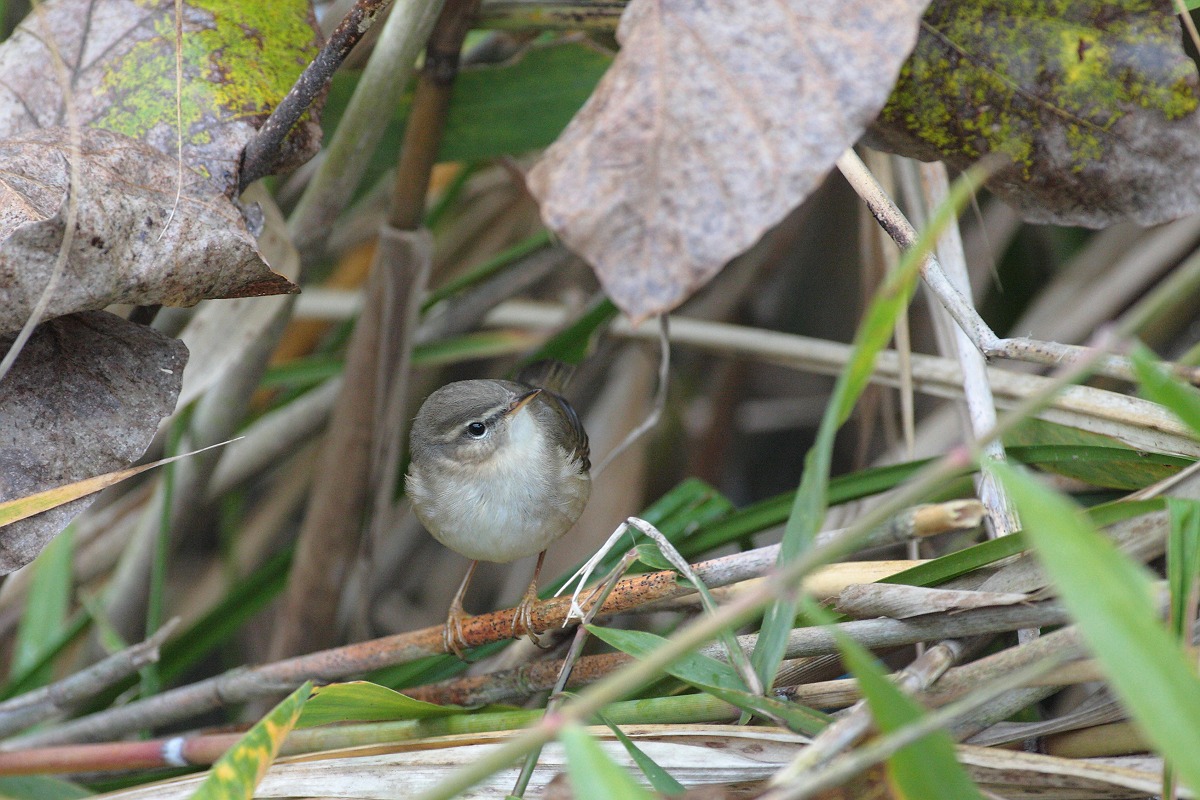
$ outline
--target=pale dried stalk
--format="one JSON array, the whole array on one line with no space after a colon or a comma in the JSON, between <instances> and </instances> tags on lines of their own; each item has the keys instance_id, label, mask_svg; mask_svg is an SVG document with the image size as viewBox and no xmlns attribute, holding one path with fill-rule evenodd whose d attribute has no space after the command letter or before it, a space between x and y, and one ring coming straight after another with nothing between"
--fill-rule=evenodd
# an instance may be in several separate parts
<instances>
[{"instance_id":1,"label":"pale dried stalk","mask_svg":"<svg viewBox=\"0 0 1200 800\"><path fill-rule=\"evenodd\" d=\"M880 762L904 746L948 725L956 718L969 713L992 700L995 696L1022 684L1034 676L1054 668L1058 660L1047 659L1036 664L1003 677L989 685L984 686L945 707L932 712L919 721L869 743L854 751L829 762L826 766L811 770L796 778L790 786L780 786L778 779L773 779L774 789L762 796L762 800L801 800L812 797L821 790L841 785L870 766Z\"/></svg>"},{"instance_id":2,"label":"pale dried stalk","mask_svg":"<svg viewBox=\"0 0 1200 800\"><path fill-rule=\"evenodd\" d=\"M795 782L805 773L810 772L839 753L852 746L870 730L873 719L865 700L860 700L846 713L820 732L794 760L771 779L771 786L778 787ZM959 642L945 641L928 649L895 677L897 687L902 691L910 694L922 691L935 681L962 656L964 649Z\"/></svg>"},{"instance_id":3,"label":"pale dried stalk","mask_svg":"<svg viewBox=\"0 0 1200 800\"><path fill-rule=\"evenodd\" d=\"M1136 448L1200 458L1200 448L1184 426L1161 406L1134 397L1085 386L1067 386L1037 416L1047 420L1114 437ZM672 343L677 346L692 346L715 352L746 356L822 374L837 375L853 353L849 345L773 331L676 316L672 318ZM555 329L567 319L567 310L558 305L512 300L497 307L485 320L491 326L533 329ZM955 361L914 353L911 363L916 389L935 396L961 398L961 378ZM1007 408L1046 390L1053 382L1052 378L1017 373L991 367L987 374L999 406ZM897 353L885 349L878 358L872 380L885 385L898 385L900 368ZM655 332L633 328L625 319L617 319L610 330L616 336L645 340L657 337Z\"/></svg>"},{"instance_id":4,"label":"pale dried stalk","mask_svg":"<svg viewBox=\"0 0 1200 800\"><path fill-rule=\"evenodd\" d=\"M1192 216L1149 230L1143 230L1132 225L1120 225L1098 233L1073 257L1067 262L1012 327L1013 332L1073 343L1083 341L1100 326L1109 322L1136 298L1161 287L1160 277L1170 266L1193 251L1200 236L1200 216ZM1088 302L1078 302L1085 296Z\"/></svg>"},{"instance_id":5,"label":"pale dried stalk","mask_svg":"<svg viewBox=\"0 0 1200 800\"><path fill-rule=\"evenodd\" d=\"M362 178L369 163L369 157L382 139L388 117L377 110L396 107L413 73L417 56L427 39L441 8L442 0L396 0L342 120L328 145L320 166L305 190L289 220L288 229L298 249L308 257L321 250L318 245L328 232Z\"/></svg>"},{"instance_id":6,"label":"pale dried stalk","mask_svg":"<svg viewBox=\"0 0 1200 800\"><path fill-rule=\"evenodd\" d=\"M954 331L953 350L962 370L964 395L971 436L980 437L995 427L997 417L994 396L989 382L986 361L963 330L956 327ZM978 495L988 510L992 535L1006 535L1020 528L1015 509L997 478L984 461L976 478ZM965 303L972 304L972 296L962 240L956 218L946 228L937 245L938 258L945 268L950 281L960 293ZM937 207L949 199L949 181L944 163L936 162L918 166L928 210ZM988 458L998 461L1007 460L1003 443L993 439L984 446L983 451Z\"/></svg>"},{"instance_id":7,"label":"pale dried stalk","mask_svg":"<svg viewBox=\"0 0 1200 800\"><path fill-rule=\"evenodd\" d=\"M75 707L135 673L144 666L158 661L160 647L179 624L177 618L166 623L148 639L116 653L62 680L0 703L0 736L7 736L70 711Z\"/></svg>"},{"instance_id":8,"label":"pale dried stalk","mask_svg":"<svg viewBox=\"0 0 1200 800\"><path fill-rule=\"evenodd\" d=\"M377 489L376 480L384 480L375 467L386 459L376 449L393 443L379 428L383 414L397 402L391 387L405 378L394 371L407 366L419 304L428 277L432 255L432 239L428 231L402 232L384 225L369 284L372 301L365 308L351 338L343 378L344 382L320 456L319 481L315 483L298 542L288 587L270 645L271 657L278 659L328 646L336 637L336 621L344 579L357 552L361 534L361 522Z\"/></svg>"},{"instance_id":9,"label":"pale dried stalk","mask_svg":"<svg viewBox=\"0 0 1200 800\"><path fill-rule=\"evenodd\" d=\"M963 295L953 284L936 258L930 253L923 262L921 269L923 280L962 330L966 333L975 348L987 358L999 357L1051 366L1060 366L1065 362L1075 362L1091 355L1090 349L1022 338L1001 339L990 329ZM853 150L847 150L837 161L838 169L869 207L876 218L902 248L911 248L917 241L917 232L877 183ZM1127 358L1107 356L1096 362L1093 372L1129 380L1133 373ZM1175 373L1192 383L1200 383L1200 368L1178 368Z\"/></svg>"}]
</instances>

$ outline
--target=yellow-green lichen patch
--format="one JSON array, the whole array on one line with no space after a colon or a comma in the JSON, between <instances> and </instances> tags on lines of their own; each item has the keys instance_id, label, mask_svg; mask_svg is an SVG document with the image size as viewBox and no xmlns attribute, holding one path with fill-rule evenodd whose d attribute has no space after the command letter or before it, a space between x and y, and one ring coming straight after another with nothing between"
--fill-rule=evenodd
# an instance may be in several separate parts
<instances>
[{"instance_id":1,"label":"yellow-green lichen patch","mask_svg":"<svg viewBox=\"0 0 1200 800\"><path fill-rule=\"evenodd\" d=\"M186 4L182 48L184 72L181 88L176 81L176 24L173 3L142 2L154 11L152 35L132 44L108 66L96 93L108 95L109 107L91 123L142 140L161 126L175 127L177 96L182 110L185 144L206 145L213 142L221 125L235 120L262 117L284 96L316 49L305 0L276 0L270 3L246 3L235 0L193 0Z\"/></svg>"},{"instance_id":2,"label":"yellow-green lichen patch","mask_svg":"<svg viewBox=\"0 0 1200 800\"><path fill-rule=\"evenodd\" d=\"M1113 129L1128 114L1145 114L1167 122L1192 115L1197 109L1196 69L1179 47L1177 26L1161 4L1136 0L1096 4L1059 0L1025 0L970 2L939 1L933 4L925 17L921 39L880 119L886 125L897 126L947 159L974 158L993 151L1008 154L1027 176L1050 141L1067 146L1073 172L1102 161L1113 147L1125 146Z\"/></svg>"}]
</instances>

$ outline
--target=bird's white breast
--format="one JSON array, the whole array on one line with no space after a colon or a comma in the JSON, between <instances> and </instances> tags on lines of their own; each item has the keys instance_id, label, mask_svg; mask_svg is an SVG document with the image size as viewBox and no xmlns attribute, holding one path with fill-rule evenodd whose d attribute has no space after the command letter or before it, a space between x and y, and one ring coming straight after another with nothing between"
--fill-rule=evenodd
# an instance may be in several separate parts
<instances>
[{"instance_id":1,"label":"bird's white breast","mask_svg":"<svg viewBox=\"0 0 1200 800\"><path fill-rule=\"evenodd\" d=\"M522 409L511 421L508 440L485 461L464 466L445 459L433 468L411 469L408 479L408 491L419 519L438 541L469 558L503 563L539 553L567 531L581 514L590 492L590 479L561 448L542 434L529 411Z\"/></svg>"}]
</instances>

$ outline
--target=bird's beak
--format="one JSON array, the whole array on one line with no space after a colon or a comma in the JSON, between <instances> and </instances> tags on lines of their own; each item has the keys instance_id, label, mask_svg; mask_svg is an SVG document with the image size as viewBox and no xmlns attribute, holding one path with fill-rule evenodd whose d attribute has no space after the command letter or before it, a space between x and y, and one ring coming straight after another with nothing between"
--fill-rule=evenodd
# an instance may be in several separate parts
<instances>
[{"instance_id":1,"label":"bird's beak","mask_svg":"<svg viewBox=\"0 0 1200 800\"><path fill-rule=\"evenodd\" d=\"M511 417L517 413L528 404L543 391L540 387L519 396L510 404L505 414Z\"/></svg>"}]
</instances>

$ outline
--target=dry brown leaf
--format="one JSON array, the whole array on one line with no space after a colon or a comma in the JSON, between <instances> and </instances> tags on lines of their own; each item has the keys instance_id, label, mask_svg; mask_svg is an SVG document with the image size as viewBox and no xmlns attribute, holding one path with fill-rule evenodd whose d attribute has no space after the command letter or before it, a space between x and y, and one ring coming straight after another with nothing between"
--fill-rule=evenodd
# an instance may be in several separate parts
<instances>
[{"instance_id":1,"label":"dry brown leaf","mask_svg":"<svg viewBox=\"0 0 1200 800\"><path fill-rule=\"evenodd\" d=\"M589 261L614 302L636 320L673 309L799 204L820 182L842 152L857 140L883 105L917 35L917 28L926 0L892 2L800 0L693 2L689 0L630 0L617 31L622 50L586 105L527 177L545 221L567 245Z\"/></svg>"},{"instance_id":2,"label":"dry brown leaf","mask_svg":"<svg viewBox=\"0 0 1200 800\"><path fill-rule=\"evenodd\" d=\"M182 343L104 312L88 312L60 318L39 326L0 385L0 406L4 411L0 428L0 500L8 500L127 466L141 456L153 438L160 419L173 411L187 354ZM27 564L92 498L85 498L0 528L0 575ZM0 340L0 353L6 352L11 343L11 338Z\"/></svg>"},{"instance_id":3,"label":"dry brown leaf","mask_svg":"<svg viewBox=\"0 0 1200 800\"><path fill-rule=\"evenodd\" d=\"M236 189L239 156L246 143L316 49L307 0L279 0L268 8L248 3L215 15L207 7L182 3L183 83L176 86L176 8L174 0L53 0L38 5L0 50L0 171L4 176L0 190L0 332L22 326L45 289L64 238L72 138L82 138L79 186L71 188L79 210L65 271L44 317L102 308L111 303L189 305L205 299L295 292L295 285L270 271L256 249L251 231L262 216L255 207L245 213L227 197ZM311 155L320 139L314 119L301 122L288 151L301 158Z\"/></svg>"},{"instance_id":4,"label":"dry brown leaf","mask_svg":"<svg viewBox=\"0 0 1200 800\"><path fill-rule=\"evenodd\" d=\"M987 186L1016 208L1029 222L1104 227L1129 218L1143 225L1159 224L1200 210L1200 75L1187 51L1173 0L1115 0L1103 3L1014 3L1003 0L980 0L970 3L940 0L925 14L920 40L870 138L887 149L924 160L943 160L961 170L988 154L1000 154L1012 163L989 178Z\"/></svg>"},{"instance_id":5,"label":"dry brown leaf","mask_svg":"<svg viewBox=\"0 0 1200 800\"><path fill-rule=\"evenodd\" d=\"M49 0L39 3L0 48L0 139L37 129L66 126L70 118L65 101L68 90L78 123L84 127L105 129L142 141L174 159L178 151L176 123L176 0ZM215 192L231 194L237 185L237 169L243 147L315 53L317 40L308 0L274 0L270 3L228 4L215 14L212 4L184 1L183 9L183 162L208 180ZM301 121L289 136L289 166L296 166L314 155L320 144L320 127L311 116ZM60 63L70 84L64 87ZM174 190L174 177L162 189Z\"/></svg>"},{"instance_id":6,"label":"dry brown leaf","mask_svg":"<svg viewBox=\"0 0 1200 800\"><path fill-rule=\"evenodd\" d=\"M84 130L79 185L73 190L79 207L72 244L63 276L47 310L46 317L102 308L112 303L190 305L206 298L250 296L295 291L295 286L266 267L242 216L233 204L193 174L174 210L176 165L172 159L133 139L104 131ZM46 128L0 142L0 308L0 332L21 328L48 282L63 240L69 177L68 158L62 146L66 132Z\"/></svg>"}]
</instances>

